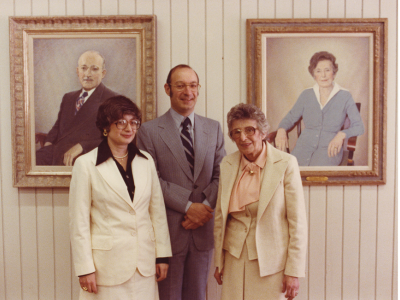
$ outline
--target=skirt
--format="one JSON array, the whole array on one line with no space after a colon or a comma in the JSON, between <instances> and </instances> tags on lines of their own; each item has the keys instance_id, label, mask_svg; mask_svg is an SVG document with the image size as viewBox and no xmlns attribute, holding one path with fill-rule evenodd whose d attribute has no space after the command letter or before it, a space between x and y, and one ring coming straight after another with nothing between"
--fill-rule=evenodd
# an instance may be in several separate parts
<instances>
[{"instance_id":1,"label":"skirt","mask_svg":"<svg viewBox=\"0 0 400 300\"><path fill-rule=\"evenodd\" d=\"M233 256L227 251L225 251L224 273L223 277L222 294L222 300L279 300L286 300L285 295L282 291L284 272L283 270L275 274L269 275L264 277L260 277L258 260L248 260L248 253L246 244L245 242L241 255L239 259Z\"/></svg>"},{"instance_id":2,"label":"skirt","mask_svg":"<svg viewBox=\"0 0 400 300\"><path fill-rule=\"evenodd\" d=\"M106 286L98 285L97 287L98 293L96 294L81 290L79 296L79 300L141 300L145 299L152 300L159 300L158 290L158 286L156 280L156 276L145 277L140 274L136 268L134 275L127 281L119 285L111 286Z\"/></svg>"}]
</instances>

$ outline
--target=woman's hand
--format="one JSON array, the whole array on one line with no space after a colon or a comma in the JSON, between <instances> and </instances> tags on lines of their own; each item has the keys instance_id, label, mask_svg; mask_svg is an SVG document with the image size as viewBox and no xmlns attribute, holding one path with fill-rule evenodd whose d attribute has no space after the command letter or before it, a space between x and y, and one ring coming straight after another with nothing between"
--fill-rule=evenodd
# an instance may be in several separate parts
<instances>
[{"instance_id":1,"label":"woman's hand","mask_svg":"<svg viewBox=\"0 0 400 300\"><path fill-rule=\"evenodd\" d=\"M169 265L165 263L158 263L160 264L156 264L156 274L157 280L155 281L159 282L165 279L166 279Z\"/></svg>"},{"instance_id":2,"label":"woman's hand","mask_svg":"<svg viewBox=\"0 0 400 300\"><path fill-rule=\"evenodd\" d=\"M335 137L331 140L328 146L328 155L329 157L333 157L337 155L340 151L342 147L344 139L346 138L346 134L341 131L339 131Z\"/></svg>"},{"instance_id":3,"label":"woman's hand","mask_svg":"<svg viewBox=\"0 0 400 300\"><path fill-rule=\"evenodd\" d=\"M95 273L92 273L90 274L79 276L79 281L80 285L83 290L88 292L97 294L97 287Z\"/></svg>"},{"instance_id":4,"label":"woman's hand","mask_svg":"<svg viewBox=\"0 0 400 300\"><path fill-rule=\"evenodd\" d=\"M292 300L298 295L299 287L299 281L297 277L293 277L291 276L285 275L283 280L283 284L282 293L285 293L286 291L285 297L289 299L287 300Z\"/></svg>"},{"instance_id":5,"label":"woman's hand","mask_svg":"<svg viewBox=\"0 0 400 300\"><path fill-rule=\"evenodd\" d=\"M286 130L282 128L278 128L277 133L275 139L275 144L276 148L282 151L286 151L286 150L288 147L288 142Z\"/></svg>"},{"instance_id":6,"label":"woman's hand","mask_svg":"<svg viewBox=\"0 0 400 300\"><path fill-rule=\"evenodd\" d=\"M215 279L216 279L218 284L221 285L222 285L223 281L223 276L224 270L223 268L221 272L219 272L218 267L217 267L214 274Z\"/></svg>"}]
</instances>

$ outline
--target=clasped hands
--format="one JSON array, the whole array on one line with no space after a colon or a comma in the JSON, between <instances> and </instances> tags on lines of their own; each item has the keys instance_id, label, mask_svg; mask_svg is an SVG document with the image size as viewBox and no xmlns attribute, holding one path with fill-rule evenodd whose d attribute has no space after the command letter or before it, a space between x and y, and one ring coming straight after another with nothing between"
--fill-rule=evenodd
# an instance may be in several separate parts
<instances>
[{"instance_id":1,"label":"clasped hands","mask_svg":"<svg viewBox=\"0 0 400 300\"><path fill-rule=\"evenodd\" d=\"M181 224L184 228L188 230L191 229L195 229L199 227L204 225L206 223L213 217L212 215L213 209L207 205L206 205L202 203L192 203L188 210L187 211L185 216L184 217L184 221L181 222Z\"/></svg>"}]
</instances>

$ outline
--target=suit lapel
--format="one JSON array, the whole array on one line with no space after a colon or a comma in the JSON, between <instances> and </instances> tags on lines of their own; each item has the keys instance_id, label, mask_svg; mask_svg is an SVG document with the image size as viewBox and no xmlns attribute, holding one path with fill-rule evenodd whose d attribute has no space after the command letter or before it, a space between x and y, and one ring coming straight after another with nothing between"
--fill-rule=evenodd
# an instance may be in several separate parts
<instances>
[{"instance_id":1,"label":"suit lapel","mask_svg":"<svg viewBox=\"0 0 400 300\"><path fill-rule=\"evenodd\" d=\"M279 184L286 169L288 162L282 159L281 153L267 142L267 158L262 182L261 187L259 203L257 217L257 223L263 214L269 203L275 191Z\"/></svg>"},{"instance_id":2,"label":"suit lapel","mask_svg":"<svg viewBox=\"0 0 400 300\"><path fill-rule=\"evenodd\" d=\"M195 119L194 142L194 151L195 155L194 162L194 181L196 181L202 169L207 151L207 146L209 143L208 141L209 137L207 124L202 119L195 115Z\"/></svg>"},{"instance_id":3,"label":"suit lapel","mask_svg":"<svg viewBox=\"0 0 400 300\"><path fill-rule=\"evenodd\" d=\"M168 112L161 117L160 116L160 121L158 125L161 129L159 133L161 138L168 147L180 166L184 172L189 178L193 180L193 176L190 169L184 150L181 139L180 138L180 134L178 129L170 113Z\"/></svg>"},{"instance_id":4,"label":"suit lapel","mask_svg":"<svg viewBox=\"0 0 400 300\"><path fill-rule=\"evenodd\" d=\"M225 168L223 168L223 173L220 177L222 190L221 193L221 199L226 199L226 201L221 202L221 209L223 220L226 220L227 218L229 206L232 190L233 190L237 175L239 171L241 155L239 151L230 156L226 158L225 164Z\"/></svg>"},{"instance_id":5,"label":"suit lapel","mask_svg":"<svg viewBox=\"0 0 400 300\"><path fill-rule=\"evenodd\" d=\"M105 180L112 190L124 200L133 208L133 205L128 191L125 183L121 176L117 166L113 159L109 158L104 162L96 166L97 169L104 180ZM97 152L96 155L97 158Z\"/></svg>"},{"instance_id":6,"label":"suit lapel","mask_svg":"<svg viewBox=\"0 0 400 300\"><path fill-rule=\"evenodd\" d=\"M142 157L138 155L136 155L132 162L132 171L134 180L135 188L135 192L133 201L133 205L136 206L139 201L142 197L143 194L147 187L148 182L147 181L148 176L147 175L148 170L147 163L148 161Z\"/></svg>"}]
</instances>

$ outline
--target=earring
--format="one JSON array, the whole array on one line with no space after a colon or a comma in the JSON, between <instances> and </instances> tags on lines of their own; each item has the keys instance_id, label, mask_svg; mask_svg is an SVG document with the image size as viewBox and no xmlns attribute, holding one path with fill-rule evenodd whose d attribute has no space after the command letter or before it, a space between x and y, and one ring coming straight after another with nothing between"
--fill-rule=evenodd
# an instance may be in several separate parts
<instances>
[{"instance_id":1,"label":"earring","mask_svg":"<svg viewBox=\"0 0 400 300\"><path fill-rule=\"evenodd\" d=\"M103 134L103 136L107 137L108 135L108 133L106 129L104 129Z\"/></svg>"}]
</instances>

